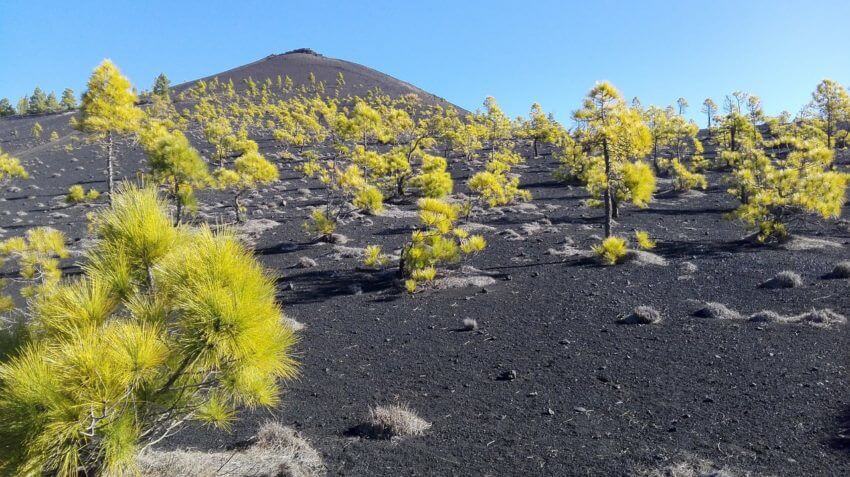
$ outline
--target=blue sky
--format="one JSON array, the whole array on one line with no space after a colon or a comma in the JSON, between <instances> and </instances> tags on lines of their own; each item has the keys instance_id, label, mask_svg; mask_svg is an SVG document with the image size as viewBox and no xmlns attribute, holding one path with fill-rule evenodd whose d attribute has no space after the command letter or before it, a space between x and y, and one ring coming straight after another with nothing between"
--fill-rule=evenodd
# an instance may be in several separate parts
<instances>
[{"instance_id":1,"label":"blue sky","mask_svg":"<svg viewBox=\"0 0 850 477\"><path fill-rule=\"evenodd\" d=\"M524 114L532 102L539 102L564 121L579 104L582 96L597 80L610 79L628 98L639 96L644 104L667 105L682 95L691 102L691 116L700 117L698 105L708 95L720 104L723 95L739 89L760 95L768 112L797 111L808 99L813 87L825 76L850 85L850 3L846 0L801 1L779 0L507 1L241 1L126 1L32 2L0 0L0 95L14 101L38 85L49 91L71 87L80 93L92 68L105 57L113 59L140 89L147 89L161 70L177 83L219 72L276 53L307 46L329 56L361 63L412 83L471 110L479 106L485 96L494 95L510 115Z\"/></svg>"}]
</instances>

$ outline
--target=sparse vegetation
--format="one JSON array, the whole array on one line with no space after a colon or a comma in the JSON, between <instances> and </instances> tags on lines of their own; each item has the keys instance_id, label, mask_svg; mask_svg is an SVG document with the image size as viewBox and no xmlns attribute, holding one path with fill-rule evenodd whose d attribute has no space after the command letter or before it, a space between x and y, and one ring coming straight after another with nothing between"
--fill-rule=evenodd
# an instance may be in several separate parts
<instances>
[{"instance_id":1,"label":"sparse vegetation","mask_svg":"<svg viewBox=\"0 0 850 477\"><path fill-rule=\"evenodd\" d=\"M602 262L607 265L614 265L620 263L626 258L628 250L626 240L620 237L614 236L605 238L599 245L594 245L592 249Z\"/></svg>"},{"instance_id":2,"label":"sparse vegetation","mask_svg":"<svg viewBox=\"0 0 850 477\"><path fill-rule=\"evenodd\" d=\"M90 189L86 192L82 185L76 184L69 188L68 192L65 199L69 204L77 204L85 202L90 202L96 200L100 197L100 193L94 189Z\"/></svg>"},{"instance_id":3,"label":"sparse vegetation","mask_svg":"<svg viewBox=\"0 0 850 477\"><path fill-rule=\"evenodd\" d=\"M376 463L373 452L362 453L363 462L340 458L332 417L315 413L350 407L380 391L393 398L457 399L461 412L441 409L439 431L412 446L350 441L415 453L419 444L442 446L475 418L496 433L481 444L509 461L527 448L551 448L551 455L513 461L518 473L592 472L585 466L567 470L555 453L589 436L616 434L630 452L638 441L653 454L622 453L637 462L678 462L659 441L695 429L734 445L741 426L704 417L738 412L750 394L768 392L775 380L813 369L819 386L793 385L799 400L841 402L835 333L843 333L842 282L820 280L850 278L845 252L850 104L844 85L824 79L801 112L772 115L760 97L741 91L691 107L685 97L662 107L625 99L610 82L595 84L573 114L551 114L536 102L527 115L511 119L492 96L471 113L389 77L386 91L368 83L381 74L349 63L344 77L336 60L322 60L322 70L308 71L277 55L176 89L163 73L140 95L108 60L92 73L79 114L45 115L78 108L72 90L57 96L38 89L17 104L22 113L46 116L0 119L0 141L26 164L0 151L0 184L8 194L0 208L0 286L0 475L325 475L323 459L297 432L274 422L249 438L236 419L278 410L281 387L296 375L295 353L311 353L306 381L293 387L297 428L320 437L337 473L399 472L396 458ZM748 426L779 417L753 433L772 448L780 446L818 471L840 467L811 426L795 429L794 439L776 439L782 423L820 415L770 397L774 407L748 411ZM383 439L423 435L432 425L402 404L372 407L365 422L345 434ZM187 424L240 430L226 439L227 451L173 450L171 436ZM488 468L435 447L435 473L482 473ZM99 192L91 161L104 150L112 205L66 206L96 201ZM534 430L575 422L582 432L522 434L532 440L506 451L520 419ZM597 397L645 387L642 399L619 399L614 414ZM692 396L692 408L671 416L664 404L670 395ZM692 462L661 467L662 475L700 471L700 464ZM593 464L611 474L623 473L623 463L596 459ZM18 114L9 100L0 100L0 117ZM276 299L292 303L295 319L283 315ZM311 50L298 50L298 62L320 61ZM774 276L755 276L752 266L782 271ZM294 332L304 329L310 338L296 348ZM701 379L697 366L711 366L710 380ZM739 366L756 356L771 365ZM100 148L77 147L81 138L95 141ZM339 388L345 384L350 402L339 403ZM658 374L648 381L639 371L652 368ZM112 186L124 177L141 184ZM657 366L659 355L677 366ZM86 136L67 130L68 120ZM520 351L541 357L531 363ZM755 233L742 239L742 225Z\"/></svg>"}]
</instances>

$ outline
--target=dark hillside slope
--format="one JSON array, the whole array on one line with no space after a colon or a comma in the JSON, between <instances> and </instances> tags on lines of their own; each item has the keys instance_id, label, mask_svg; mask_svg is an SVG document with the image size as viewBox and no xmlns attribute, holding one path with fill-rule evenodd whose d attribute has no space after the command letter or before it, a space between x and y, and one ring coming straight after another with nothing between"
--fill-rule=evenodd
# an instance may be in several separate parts
<instances>
[{"instance_id":1,"label":"dark hillside slope","mask_svg":"<svg viewBox=\"0 0 850 477\"><path fill-rule=\"evenodd\" d=\"M459 110L464 110L443 99L408 83L368 67L347 61L326 57L308 49L300 49L282 54L274 54L254 62L201 79L207 81L217 77L219 81L226 82L232 79L236 88L241 89L245 87L243 80L250 78L258 82L262 82L269 78L274 82L279 74L282 77L289 76L293 81L294 85L309 84L309 77L312 72L317 81L324 82L327 94L331 95L335 94L338 73L342 73L346 84L339 91L339 97L354 96L363 96L376 87L393 98L415 93L426 104L452 106ZM197 80L177 85L174 89L179 93L195 84Z\"/></svg>"}]
</instances>

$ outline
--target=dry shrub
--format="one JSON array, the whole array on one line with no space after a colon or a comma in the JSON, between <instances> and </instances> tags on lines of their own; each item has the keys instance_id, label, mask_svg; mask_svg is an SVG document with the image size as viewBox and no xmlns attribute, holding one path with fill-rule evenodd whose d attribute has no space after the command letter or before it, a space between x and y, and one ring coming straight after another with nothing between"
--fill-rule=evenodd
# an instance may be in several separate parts
<instances>
[{"instance_id":1,"label":"dry shrub","mask_svg":"<svg viewBox=\"0 0 850 477\"><path fill-rule=\"evenodd\" d=\"M259 430L255 443L246 449L224 452L206 452L179 450L171 451L149 451L141 454L138 460L142 475L149 477L217 477L221 476L246 477L272 476L277 477L318 477L327 474L321 455L311 446L309 442L292 429L275 422L267 422Z\"/></svg>"},{"instance_id":2,"label":"dry shrub","mask_svg":"<svg viewBox=\"0 0 850 477\"><path fill-rule=\"evenodd\" d=\"M405 404L391 404L393 405L377 406L370 409L369 415L365 424L365 430L368 437L376 438L389 439L395 437L406 437L422 435L432 424L418 416Z\"/></svg>"}]
</instances>

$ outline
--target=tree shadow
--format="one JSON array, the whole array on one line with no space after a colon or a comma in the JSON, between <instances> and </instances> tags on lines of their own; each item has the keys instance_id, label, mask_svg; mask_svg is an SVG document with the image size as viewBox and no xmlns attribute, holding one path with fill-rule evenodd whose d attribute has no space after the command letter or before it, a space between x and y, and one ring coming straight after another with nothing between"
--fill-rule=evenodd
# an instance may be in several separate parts
<instances>
[{"instance_id":1,"label":"tree shadow","mask_svg":"<svg viewBox=\"0 0 850 477\"><path fill-rule=\"evenodd\" d=\"M294 303L303 304L320 302L338 296L378 293L398 289L395 284L397 276L395 270L384 270L373 272L366 272L355 270L311 270L277 279L279 285L288 285L289 287L281 292L284 303Z\"/></svg>"},{"instance_id":2,"label":"tree shadow","mask_svg":"<svg viewBox=\"0 0 850 477\"><path fill-rule=\"evenodd\" d=\"M254 255L261 256L271 256L292 253L307 250L315 246L319 242L315 241L310 241L306 242L296 243L286 242L266 247L256 248L254 251Z\"/></svg>"},{"instance_id":3,"label":"tree shadow","mask_svg":"<svg viewBox=\"0 0 850 477\"><path fill-rule=\"evenodd\" d=\"M656 208L650 207L643 209L637 209L633 212L640 214L654 214L676 216L676 215L687 216L698 215L725 214L733 212L736 208L724 207L713 207L691 208L683 208L679 209L675 208Z\"/></svg>"},{"instance_id":4,"label":"tree shadow","mask_svg":"<svg viewBox=\"0 0 850 477\"><path fill-rule=\"evenodd\" d=\"M832 435L828 440L828 445L833 449L850 453L850 407L846 407L839 415L836 420Z\"/></svg>"},{"instance_id":5,"label":"tree shadow","mask_svg":"<svg viewBox=\"0 0 850 477\"><path fill-rule=\"evenodd\" d=\"M761 245L745 239L735 240L736 241L724 242L690 240L686 241L682 240L669 240L659 241L656 246L654 252L663 257L668 259L689 258L693 257L712 258L726 256L738 253L753 253L765 250L765 245Z\"/></svg>"}]
</instances>

